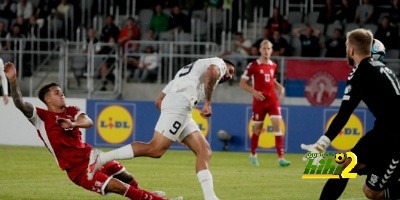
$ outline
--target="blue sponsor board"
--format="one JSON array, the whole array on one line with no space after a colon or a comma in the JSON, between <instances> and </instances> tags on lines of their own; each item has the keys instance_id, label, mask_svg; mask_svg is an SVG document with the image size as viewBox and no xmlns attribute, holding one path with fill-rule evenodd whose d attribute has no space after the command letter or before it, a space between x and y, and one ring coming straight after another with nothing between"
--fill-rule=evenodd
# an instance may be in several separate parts
<instances>
[{"instance_id":1,"label":"blue sponsor board","mask_svg":"<svg viewBox=\"0 0 400 200\"><path fill-rule=\"evenodd\" d=\"M86 142L96 147L118 147L136 141L148 142L152 139L154 132L154 128L159 116L159 112L155 107L153 102L127 101L118 101L88 100L87 105L87 113L93 120L94 126L86 131ZM218 130L224 130L231 134L232 138L228 145L230 151L249 151L250 141L250 135L249 133L252 129L250 121L251 117L251 104L238 104L214 103L212 106L213 112L212 116L207 121L198 116L202 108L200 104L192 114L202 133L210 143L212 149L218 151L223 149L224 143L218 139L217 134ZM316 106L282 106L283 128L285 136L285 146L286 152L293 153L305 153L300 147L300 143L310 144L314 143L325 131L331 120L338 110L338 107ZM372 128L374 119L371 113L365 108L357 108L351 122L342 131L339 135L341 140L349 140L355 142L365 133ZM275 147L270 147L270 141L263 141L268 148L260 147L260 151L275 151ZM329 151L340 151L352 144L329 147ZM175 149L188 149L177 142L170 148ZM265 132L272 132L271 128L268 124L265 128ZM111 136L106 134L111 132Z\"/></svg>"}]
</instances>

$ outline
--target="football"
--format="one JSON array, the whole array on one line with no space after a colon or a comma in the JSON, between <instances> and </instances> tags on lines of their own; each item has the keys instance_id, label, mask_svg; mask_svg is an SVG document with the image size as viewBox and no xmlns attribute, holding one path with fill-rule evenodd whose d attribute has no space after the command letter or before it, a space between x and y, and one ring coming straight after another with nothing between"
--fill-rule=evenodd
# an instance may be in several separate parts
<instances>
[{"instance_id":1,"label":"football","mask_svg":"<svg viewBox=\"0 0 400 200\"><path fill-rule=\"evenodd\" d=\"M335 161L339 164L345 163L344 162L346 159L345 155L342 153L337 153L335 156Z\"/></svg>"},{"instance_id":2,"label":"football","mask_svg":"<svg viewBox=\"0 0 400 200\"><path fill-rule=\"evenodd\" d=\"M379 61L383 62L384 59L386 54L385 51L385 47L382 42L376 39L374 39L373 42L371 49L371 56L375 61Z\"/></svg>"}]
</instances>

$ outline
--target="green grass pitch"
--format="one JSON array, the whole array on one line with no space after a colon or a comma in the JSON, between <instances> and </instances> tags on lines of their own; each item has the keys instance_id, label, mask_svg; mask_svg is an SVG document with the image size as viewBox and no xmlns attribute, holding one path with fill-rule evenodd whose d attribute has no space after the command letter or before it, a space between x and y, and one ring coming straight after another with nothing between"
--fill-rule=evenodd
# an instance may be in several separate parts
<instances>
[{"instance_id":1,"label":"green grass pitch","mask_svg":"<svg viewBox=\"0 0 400 200\"><path fill-rule=\"evenodd\" d=\"M277 158L275 153L259 153L260 168L251 166L248 159L248 153L220 152L214 152L211 162L211 171L213 175L215 192L221 200L255 200L278 199L317 199L326 180L302 180L301 176L306 164L302 160L302 154L287 154L286 158L292 161L292 166L283 168L277 166ZM41 200L50 199L126 199L118 195L114 194L104 197L92 192L83 189L70 181L65 172L61 171L48 151L43 147L0 146L0 200L35 199ZM143 189L152 190L161 190L166 192L168 197L182 196L189 200L203 200L202 192L195 173L194 166L195 158L193 153L189 151L175 151L169 150L161 159L141 158L121 161L125 168L134 175ZM364 199L362 188L366 176L359 176L355 179L350 180L341 199Z\"/></svg>"}]
</instances>

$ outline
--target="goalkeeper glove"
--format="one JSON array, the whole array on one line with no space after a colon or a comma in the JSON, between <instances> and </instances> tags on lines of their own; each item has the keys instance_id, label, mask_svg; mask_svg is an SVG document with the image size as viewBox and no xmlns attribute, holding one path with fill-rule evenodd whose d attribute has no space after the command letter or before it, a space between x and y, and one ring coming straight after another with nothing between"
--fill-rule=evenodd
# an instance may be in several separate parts
<instances>
[{"instance_id":1,"label":"goalkeeper glove","mask_svg":"<svg viewBox=\"0 0 400 200\"><path fill-rule=\"evenodd\" d=\"M307 161L307 155L310 153L312 153L312 155L317 155L320 153L324 153L325 151L329 146L331 142L329 138L326 136L324 135L319 138L319 139L315 144L309 145L301 144L301 148L304 150L308 151L303 158L303 161ZM315 153L317 154L314 154Z\"/></svg>"}]
</instances>

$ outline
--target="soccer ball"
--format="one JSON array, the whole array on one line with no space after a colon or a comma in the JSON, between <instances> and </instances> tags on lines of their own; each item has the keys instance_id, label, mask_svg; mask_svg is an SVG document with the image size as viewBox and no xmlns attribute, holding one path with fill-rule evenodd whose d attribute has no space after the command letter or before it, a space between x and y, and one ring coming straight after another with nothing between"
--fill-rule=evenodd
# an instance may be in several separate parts
<instances>
[{"instance_id":1,"label":"soccer ball","mask_svg":"<svg viewBox=\"0 0 400 200\"><path fill-rule=\"evenodd\" d=\"M345 163L344 162L346 159L345 155L342 153L337 153L335 156L335 161L339 164Z\"/></svg>"},{"instance_id":2,"label":"soccer ball","mask_svg":"<svg viewBox=\"0 0 400 200\"><path fill-rule=\"evenodd\" d=\"M376 39L374 39L373 42L371 49L371 56L375 61L379 61L383 62L384 59L386 54L385 51L385 45L384 47L383 43Z\"/></svg>"}]
</instances>

